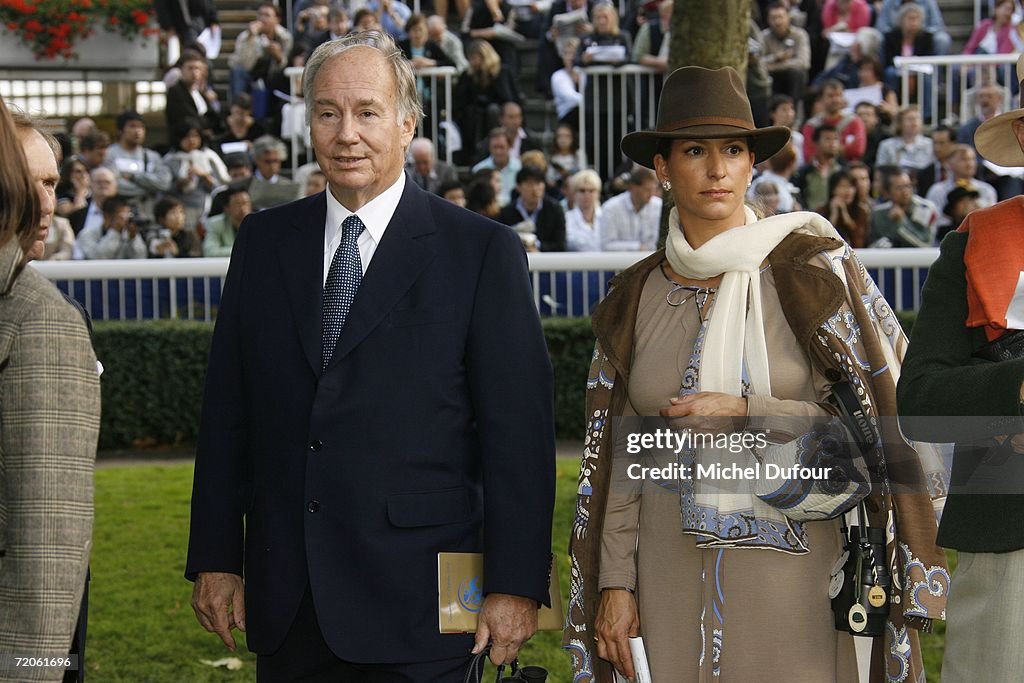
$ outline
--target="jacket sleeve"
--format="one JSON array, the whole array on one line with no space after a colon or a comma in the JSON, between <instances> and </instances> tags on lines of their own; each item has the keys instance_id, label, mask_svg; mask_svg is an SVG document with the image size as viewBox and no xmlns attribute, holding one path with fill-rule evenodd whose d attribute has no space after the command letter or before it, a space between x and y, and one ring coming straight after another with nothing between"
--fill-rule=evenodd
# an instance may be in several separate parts
<instances>
[{"instance_id":1,"label":"jacket sleeve","mask_svg":"<svg viewBox=\"0 0 1024 683\"><path fill-rule=\"evenodd\" d=\"M223 572L243 575L243 519L251 475L246 465L248 429L243 395L244 387L240 342L240 310L248 227L254 219L250 216L245 220L237 238L225 282L211 347L203 398L192 495L189 543L185 577L194 581L199 572Z\"/></svg>"},{"instance_id":2,"label":"jacket sleeve","mask_svg":"<svg viewBox=\"0 0 1024 683\"><path fill-rule=\"evenodd\" d=\"M496 229L486 246L479 272L465 354L466 371L481 455L484 498L484 562L485 592L526 596L547 604L554 486L553 382L551 364L532 295L525 253L516 235L508 229Z\"/></svg>"},{"instance_id":3,"label":"jacket sleeve","mask_svg":"<svg viewBox=\"0 0 1024 683\"><path fill-rule=\"evenodd\" d=\"M0 561L0 591L3 607L0 611L0 653L9 667L13 656L60 656L68 652L79 609L91 547L93 516L93 475L100 416L100 391L95 358L83 318L70 306L62 301L34 304L34 314L17 328L5 369L0 377L0 452L3 464L0 523L5 552ZM19 669L18 680L61 681L64 667L58 669Z\"/></svg>"}]
</instances>

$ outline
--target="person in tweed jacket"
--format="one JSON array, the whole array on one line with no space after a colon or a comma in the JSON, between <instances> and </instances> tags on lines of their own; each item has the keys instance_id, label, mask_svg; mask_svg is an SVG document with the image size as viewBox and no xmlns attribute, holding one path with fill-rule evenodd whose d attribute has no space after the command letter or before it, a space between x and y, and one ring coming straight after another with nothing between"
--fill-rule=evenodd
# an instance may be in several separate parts
<instances>
[{"instance_id":1,"label":"person in tweed jacket","mask_svg":"<svg viewBox=\"0 0 1024 683\"><path fill-rule=\"evenodd\" d=\"M45 239L53 203L52 190L41 183L37 192L10 114L0 99L0 681L60 681L66 667L59 661L67 655L76 623L89 560L93 515L93 471L99 424L100 396L96 360L83 318L44 277L24 266ZM14 667L14 657L51 659L56 666Z\"/></svg>"}]
</instances>

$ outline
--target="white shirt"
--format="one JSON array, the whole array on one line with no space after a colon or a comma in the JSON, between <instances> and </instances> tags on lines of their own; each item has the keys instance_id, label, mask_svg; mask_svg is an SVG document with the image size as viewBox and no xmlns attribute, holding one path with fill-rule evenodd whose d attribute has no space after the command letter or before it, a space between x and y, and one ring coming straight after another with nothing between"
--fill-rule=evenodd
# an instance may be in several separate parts
<instances>
[{"instance_id":1,"label":"white shirt","mask_svg":"<svg viewBox=\"0 0 1024 683\"><path fill-rule=\"evenodd\" d=\"M594 220L592 224L587 223L578 207L566 212L566 238L568 251L588 252L601 251L601 242L599 229L601 214L601 206L595 206L594 211Z\"/></svg>"},{"instance_id":2,"label":"white shirt","mask_svg":"<svg viewBox=\"0 0 1024 683\"><path fill-rule=\"evenodd\" d=\"M609 199L601 205L602 213L598 221L602 250L607 251L655 250L658 241L662 208L662 198L653 196L648 203L637 212L634 208L630 193L626 191Z\"/></svg>"},{"instance_id":3,"label":"white shirt","mask_svg":"<svg viewBox=\"0 0 1024 683\"><path fill-rule=\"evenodd\" d=\"M939 211L938 227L945 227L953 222L944 212L949 193L958 185L952 175L949 179L933 184L927 192L926 197ZM970 187L979 193L978 204L979 208L987 208L998 202L997 193L993 186L976 178L971 178Z\"/></svg>"},{"instance_id":4,"label":"white shirt","mask_svg":"<svg viewBox=\"0 0 1024 683\"><path fill-rule=\"evenodd\" d=\"M342 224L346 218L355 213L363 223L365 228L358 238L357 246L359 250L363 274L366 273L376 249L396 211L404 190L406 179L403 171L394 184L355 212L350 211L335 198L329 188L326 192L327 208L324 236L323 282L325 286L331 262L335 252L340 245L343 233Z\"/></svg>"}]
</instances>

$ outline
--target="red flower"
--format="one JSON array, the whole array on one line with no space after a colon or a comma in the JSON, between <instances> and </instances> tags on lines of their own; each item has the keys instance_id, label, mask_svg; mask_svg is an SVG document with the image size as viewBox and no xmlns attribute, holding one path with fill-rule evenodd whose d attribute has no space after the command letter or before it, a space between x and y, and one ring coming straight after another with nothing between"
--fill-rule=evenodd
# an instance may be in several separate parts
<instances>
[{"instance_id":1,"label":"red flower","mask_svg":"<svg viewBox=\"0 0 1024 683\"><path fill-rule=\"evenodd\" d=\"M42 24L38 20L32 19L25 22L24 27L27 31L35 32L39 32L43 30Z\"/></svg>"},{"instance_id":2,"label":"red flower","mask_svg":"<svg viewBox=\"0 0 1024 683\"><path fill-rule=\"evenodd\" d=\"M149 13L142 10L136 9L131 12L132 15L137 25L144 26L149 23L150 17Z\"/></svg>"}]
</instances>

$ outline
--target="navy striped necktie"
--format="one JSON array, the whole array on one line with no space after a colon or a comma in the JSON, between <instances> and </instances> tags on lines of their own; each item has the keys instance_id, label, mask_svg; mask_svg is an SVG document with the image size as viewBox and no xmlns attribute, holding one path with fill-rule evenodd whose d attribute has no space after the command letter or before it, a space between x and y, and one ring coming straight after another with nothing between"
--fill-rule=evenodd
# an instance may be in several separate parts
<instances>
[{"instance_id":1,"label":"navy striped necktie","mask_svg":"<svg viewBox=\"0 0 1024 683\"><path fill-rule=\"evenodd\" d=\"M365 227L357 215L351 214L342 224L342 239L333 256L324 288L322 311L322 371L326 369L343 328L362 277L362 266L358 246L358 239Z\"/></svg>"}]
</instances>

